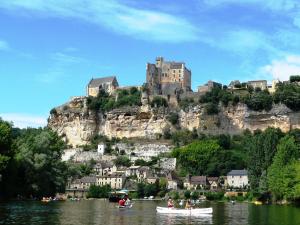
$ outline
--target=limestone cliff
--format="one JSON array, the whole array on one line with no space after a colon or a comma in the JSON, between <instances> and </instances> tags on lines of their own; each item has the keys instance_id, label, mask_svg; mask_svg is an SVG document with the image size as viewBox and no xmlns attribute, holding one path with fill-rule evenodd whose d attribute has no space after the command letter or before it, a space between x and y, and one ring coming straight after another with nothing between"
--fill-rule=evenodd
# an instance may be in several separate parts
<instances>
[{"instance_id":1,"label":"limestone cliff","mask_svg":"<svg viewBox=\"0 0 300 225\"><path fill-rule=\"evenodd\" d=\"M152 108L148 105L144 105L140 107L125 107L104 113L96 113L87 109L85 96L71 99L71 101L59 107L52 111L48 121L48 126L59 133L70 145L75 146L82 145L88 143L91 137L96 134L105 135L109 137L128 138L141 138L154 139L165 132L166 130L185 129L193 130L195 128L201 133L219 134L223 133L236 134L240 133L247 128L252 131L258 129L264 130L268 127L277 127L285 131L296 128L300 128L300 112L293 112L284 105L274 105L271 111L267 111L257 112L249 110L246 105L240 104L236 106L222 107L218 115L206 115L203 105L198 105L178 112L179 118L178 125L176 128L168 121L167 117L172 109L166 108Z\"/></svg>"}]
</instances>

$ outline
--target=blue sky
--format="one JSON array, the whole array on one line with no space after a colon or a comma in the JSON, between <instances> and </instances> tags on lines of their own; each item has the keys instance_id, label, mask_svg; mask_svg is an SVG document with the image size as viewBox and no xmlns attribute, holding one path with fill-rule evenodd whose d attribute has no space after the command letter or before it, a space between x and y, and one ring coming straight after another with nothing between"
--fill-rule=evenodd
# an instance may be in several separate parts
<instances>
[{"instance_id":1,"label":"blue sky","mask_svg":"<svg viewBox=\"0 0 300 225\"><path fill-rule=\"evenodd\" d=\"M56 0L12 0L0 2L0 117L13 121L15 125L20 127L45 125L50 109L64 103L72 96L85 95L85 86L92 77L116 75L121 86L132 85L141 85L145 80L145 62L153 62L156 56L163 56L169 60L185 61L192 72L193 89L210 79L227 84L236 78L243 81L255 79L266 79L270 81L275 78L285 80L292 74L300 74L300 1L296 0L153 0Z\"/></svg>"}]
</instances>

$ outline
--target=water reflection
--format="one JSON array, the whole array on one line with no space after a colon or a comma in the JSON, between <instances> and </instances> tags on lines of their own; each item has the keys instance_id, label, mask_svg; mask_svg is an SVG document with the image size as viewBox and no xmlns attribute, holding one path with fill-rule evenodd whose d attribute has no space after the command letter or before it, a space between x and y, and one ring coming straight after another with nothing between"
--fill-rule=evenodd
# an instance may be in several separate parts
<instances>
[{"instance_id":1,"label":"water reflection","mask_svg":"<svg viewBox=\"0 0 300 225\"><path fill-rule=\"evenodd\" d=\"M193 215L192 217L186 216L181 216L170 214L169 215L165 214L157 214L157 218L156 223L158 225L166 225L183 224L187 225L188 224L198 224L209 225L213 224L212 217L212 215L205 215L194 217Z\"/></svg>"}]
</instances>

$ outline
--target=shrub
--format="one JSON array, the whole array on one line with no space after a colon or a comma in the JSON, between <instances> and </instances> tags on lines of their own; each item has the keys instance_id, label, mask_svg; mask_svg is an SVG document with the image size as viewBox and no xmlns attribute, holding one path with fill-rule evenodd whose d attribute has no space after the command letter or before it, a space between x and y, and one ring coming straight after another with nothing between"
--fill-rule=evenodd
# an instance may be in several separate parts
<instances>
[{"instance_id":1,"label":"shrub","mask_svg":"<svg viewBox=\"0 0 300 225\"><path fill-rule=\"evenodd\" d=\"M219 112L218 105L215 103L207 103L205 106L205 110L208 115L213 115L218 113Z\"/></svg>"},{"instance_id":2,"label":"shrub","mask_svg":"<svg viewBox=\"0 0 300 225\"><path fill-rule=\"evenodd\" d=\"M291 76L290 77L290 81L291 83L296 82L300 82L300 75L293 75Z\"/></svg>"},{"instance_id":3,"label":"shrub","mask_svg":"<svg viewBox=\"0 0 300 225\"><path fill-rule=\"evenodd\" d=\"M116 160L115 158L115 162L116 166L127 166L127 167L131 166L131 162L129 158L126 156L119 156L119 158L118 156Z\"/></svg>"},{"instance_id":4,"label":"shrub","mask_svg":"<svg viewBox=\"0 0 300 225\"><path fill-rule=\"evenodd\" d=\"M265 92L260 92L253 94L250 98L246 100L246 103L249 108L256 111L260 111L265 110L269 111L272 108L273 100L271 95Z\"/></svg>"},{"instance_id":5,"label":"shrub","mask_svg":"<svg viewBox=\"0 0 300 225\"><path fill-rule=\"evenodd\" d=\"M233 97L232 103L234 106L238 104L240 100L239 96L235 95Z\"/></svg>"},{"instance_id":6,"label":"shrub","mask_svg":"<svg viewBox=\"0 0 300 225\"><path fill-rule=\"evenodd\" d=\"M194 190L191 194L191 198L195 200L199 198L199 192L195 191Z\"/></svg>"},{"instance_id":7,"label":"shrub","mask_svg":"<svg viewBox=\"0 0 300 225\"><path fill-rule=\"evenodd\" d=\"M178 192L176 191L171 191L170 193L169 191L169 195L172 199L176 200L180 198L178 197L180 197Z\"/></svg>"},{"instance_id":8,"label":"shrub","mask_svg":"<svg viewBox=\"0 0 300 225\"><path fill-rule=\"evenodd\" d=\"M207 200L221 200L224 196L224 192L205 192L205 197L206 195Z\"/></svg>"},{"instance_id":9,"label":"shrub","mask_svg":"<svg viewBox=\"0 0 300 225\"><path fill-rule=\"evenodd\" d=\"M191 192L188 190L187 189L184 193L185 200L186 199L190 199L191 197Z\"/></svg>"},{"instance_id":10,"label":"shrub","mask_svg":"<svg viewBox=\"0 0 300 225\"><path fill-rule=\"evenodd\" d=\"M182 109L185 109L189 106L194 104L194 99L192 98L182 98L184 99L180 99L179 103L179 107Z\"/></svg>"},{"instance_id":11,"label":"shrub","mask_svg":"<svg viewBox=\"0 0 300 225\"><path fill-rule=\"evenodd\" d=\"M171 113L167 116L168 121L173 125L179 124L178 123L179 116L178 113L173 112Z\"/></svg>"},{"instance_id":12,"label":"shrub","mask_svg":"<svg viewBox=\"0 0 300 225\"><path fill-rule=\"evenodd\" d=\"M300 86L296 84L283 84L281 83L277 85L277 87L276 91L274 95L274 102L277 103L281 102L291 109L295 111L296 111L300 110Z\"/></svg>"},{"instance_id":13,"label":"shrub","mask_svg":"<svg viewBox=\"0 0 300 225\"><path fill-rule=\"evenodd\" d=\"M167 107L168 105L167 101L166 99L159 96L155 96L152 101L151 104L152 107Z\"/></svg>"},{"instance_id":14,"label":"shrub","mask_svg":"<svg viewBox=\"0 0 300 225\"><path fill-rule=\"evenodd\" d=\"M102 186L91 185L88 191L87 196L89 198L108 198L109 196L109 192L111 191L111 187L108 185L103 186L101 187Z\"/></svg>"},{"instance_id":15,"label":"shrub","mask_svg":"<svg viewBox=\"0 0 300 225\"><path fill-rule=\"evenodd\" d=\"M50 111L50 114L56 115L57 113L57 112L56 108L52 108Z\"/></svg>"}]
</instances>

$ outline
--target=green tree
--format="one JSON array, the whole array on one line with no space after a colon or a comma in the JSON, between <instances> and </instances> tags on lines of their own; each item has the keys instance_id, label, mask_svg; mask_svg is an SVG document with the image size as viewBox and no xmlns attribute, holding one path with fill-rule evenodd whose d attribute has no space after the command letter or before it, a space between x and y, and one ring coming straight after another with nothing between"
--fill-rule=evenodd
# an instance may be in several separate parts
<instances>
[{"instance_id":1,"label":"green tree","mask_svg":"<svg viewBox=\"0 0 300 225\"><path fill-rule=\"evenodd\" d=\"M185 200L186 199L190 199L191 197L191 192L188 190L187 189L184 193Z\"/></svg>"},{"instance_id":2,"label":"green tree","mask_svg":"<svg viewBox=\"0 0 300 225\"><path fill-rule=\"evenodd\" d=\"M298 159L300 154L299 153L299 146L295 143L295 139L291 136L288 135L281 139L277 147L277 151L275 155L272 163L268 170L268 182L269 188L275 200L282 199L294 199L300 197L299 189L300 185L300 181L299 176L297 173L298 171L299 173L300 163Z\"/></svg>"},{"instance_id":3,"label":"green tree","mask_svg":"<svg viewBox=\"0 0 300 225\"><path fill-rule=\"evenodd\" d=\"M116 167L117 166L124 166L128 167L131 166L131 162L129 158L126 156L125 156L121 155L123 156L118 156L115 160Z\"/></svg>"},{"instance_id":4,"label":"green tree","mask_svg":"<svg viewBox=\"0 0 300 225\"><path fill-rule=\"evenodd\" d=\"M25 195L41 196L51 196L60 191L63 191L66 183L67 168L65 163L61 161L62 150L65 148L65 144L57 134L50 130L46 129L29 129L19 138L18 138L15 144L16 148L15 162L23 176L19 177L22 179L22 188Z\"/></svg>"},{"instance_id":5,"label":"green tree","mask_svg":"<svg viewBox=\"0 0 300 225\"><path fill-rule=\"evenodd\" d=\"M195 200L199 198L199 192L195 191L194 190L191 194L191 198Z\"/></svg>"},{"instance_id":6,"label":"green tree","mask_svg":"<svg viewBox=\"0 0 300 225\"><path fill-rule=\"evenodd\" d=\"M156 195L158 192L158 190L155 184L147 184L146 186L145 184L144 193L145 195L149 197L150 196L156 196Z\"/></svg>"},{"instance_id":7,"label":"green tree","mask_svg":"<svg viewBox=\"0 0 300 225\"><path fill-rule=\"evenodd\" d=\"M3 121L0 117L0 174L6 167L10 158L12 155L11 149L12 139L12 125L9 123L5 121Z\"/></svg>"},{"instance_id":8,"label":"green tree","mask_svg":"<svg viewBox=\"0 0 300 225\"><path fill-rule=\"evenodd\" d=\"M184 147L174 149L172 153L173 157L176 157L180 165L184 168L185 168L188 173L197 175L198 174L205 174L205 173L207 169L207 165L209 162L211 157L220 150L220 147L216 140L205 140L201 141L196 141Z\"/></svg>"},{"instance_id":9,"label":"green tree","mask_svg":"<svg viewBox=\"0 0 300 225\"><path fill-rule=\"evenodd\" d=\"M139 198L143 198L145 195L145 184L143 183L138 183L137 186L137 195Z\"/></svg>"},{"instance_id":10,"label":"green tree","mask_svg":"<svg viewBox=\"0 0 300 225\"><path fill-rule=\"evenodd\" d=\"M280 138L284 135L282 133L279 129L269 128L262 132L257 132L252 136L248 136L245 140L245 149L248 154L248 172L250 184L251 189L255 191L259 191L262 193L268 191L261 186L259 186L260 183L263 184L265 183L266 176L262 176L263 172L266 172L268 168L271 164L276 151L276 147L279 142Z\"/></svg>"},{"instance_id":11,"label":"green tree","mask_svg":"<svg viewBox=\"0 0 300 225\"><path fill-rule=\"evenodd\" d=\"M109 196L109 192L111 192L111 188L110 185L106 185L102 186L91 185L89 188L87 195L88 198L108 198Z\"/></svg>"}]
</instances>

